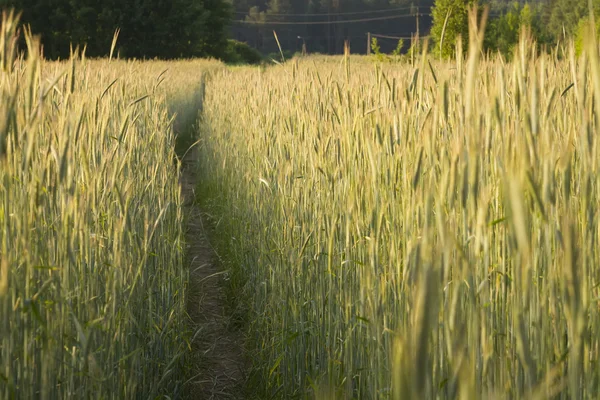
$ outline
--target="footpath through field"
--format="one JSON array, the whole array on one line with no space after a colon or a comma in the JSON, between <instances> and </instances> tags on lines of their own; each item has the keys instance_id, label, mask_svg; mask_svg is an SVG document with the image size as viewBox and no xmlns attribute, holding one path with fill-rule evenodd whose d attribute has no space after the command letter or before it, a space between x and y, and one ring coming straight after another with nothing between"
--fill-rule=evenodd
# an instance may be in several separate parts
<instances>
[{"instance_id":1,"label":"footpath through field","mask_svg":"<svg viewBox=\"0 0 600 400\"><path fill-rule=\"evenodd\" d=\"M193 150L184 158L181 179L181 185L187 224L186 240L187 244L186 258L190 271L190 282L188 290L188 312L193 322L195 334L192 343L192 359L194 363L194 376L190 382L187 392L190 399L241 399L246 378L245 370L243 334L232 326L226 301L224 272L217 260L217 255L210 243L202 213L195 201L195 189L197 185L197 152Z\"/></svg>"}]
</instances>

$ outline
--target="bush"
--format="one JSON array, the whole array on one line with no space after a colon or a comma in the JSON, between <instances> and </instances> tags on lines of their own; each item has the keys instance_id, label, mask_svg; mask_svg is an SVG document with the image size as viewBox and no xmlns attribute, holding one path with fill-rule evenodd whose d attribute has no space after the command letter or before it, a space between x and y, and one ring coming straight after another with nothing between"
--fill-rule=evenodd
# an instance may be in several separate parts
<instances>
[{"instance_id":1,"label":"bush","mask_svg":"<svg viewBox=\"0 0 600 400\"><path fill-rule=\"evenodd\" d=\"M506 11L501 16L490 21L485 35L484 46L488 51L499 52L504 56L510 58L519 41L520 36L524 30L531 34L532 38L538 43L543 44L549 41L548 37L544 33L541 24L541 17L542 9L538 7L533 8L528 4L522 5L515 1L506 7Z\"/></svg>"},{"instance_id":2,"label":"bush","mask_svg":"<svg viewBox=\"0 0 600 400\"><path fill-rule=\"evenodd\" d=\"M380 46L376 37L373 37L371 41L371 50L373 54L374 59L379 62L399 62L402 58L402 53L404 46L404 39L399 39L395 50L392 51L391 56L381 52Z\"/></svg>"},{"instance_id":3,"label":"bush","mask_svg":"<svg viewBox=\"0 0 600 400\"><path fill-rule=\"evenodd\" d=\"M260 64L263 58L261 54L257 50L250 46L246 43L230 39L227 42L227 47L223 61L228 63L241 64Z\"/></svg>"}]
</instances>

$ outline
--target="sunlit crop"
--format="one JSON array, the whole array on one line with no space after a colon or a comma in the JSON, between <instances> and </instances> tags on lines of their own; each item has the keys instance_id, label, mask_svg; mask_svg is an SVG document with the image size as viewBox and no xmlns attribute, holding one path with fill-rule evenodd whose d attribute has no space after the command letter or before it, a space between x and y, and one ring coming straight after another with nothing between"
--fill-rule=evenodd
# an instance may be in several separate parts
<instances>
[{"instance_id":1,"label":"sunlit crop","mask_svg":"<svg viewBox=\"0 0 600 400\"><path fill-rule=\"evenodd\" d=\"M201 131L202 198L212 215L248 304L251 335L269 394L283 398L311 396L372 399L481 398L595 398L600 388L599 236L598 205L600 201L598 123L600 108L600 63L594 50L578 60L570 47L540 56L534 45L523 39L512 61L482 57L475 24L472 20L468 58L441 63L424 55L415 65L353 63L353 57L324 60L305 58L267 69L250 68L216 72L207 88Z\"/></svg>"},{"instance_id":2,"label":"sunlit crop","mask_svg":"<svg viewBox=\"0 0 600 400\"><path fill-rule=\"evenodd\" d=\"M27 35L27 55L17 57L15 34L17 21L9 18L2 25L0 70L0 398L18 399L101 398L153 398L162 393L177 397L182 391L186 355L189 350L189 328L185 311L187 271L184 265L182 210L173 120L178 113L177 121L183 123L198 111L194 94L201 89L203 70L212 64L204 61L160 62L129 62L114 60L87 60L78 52L67 62L48 63L40 58L38 41Z\"/></svg>"}]
</instances>

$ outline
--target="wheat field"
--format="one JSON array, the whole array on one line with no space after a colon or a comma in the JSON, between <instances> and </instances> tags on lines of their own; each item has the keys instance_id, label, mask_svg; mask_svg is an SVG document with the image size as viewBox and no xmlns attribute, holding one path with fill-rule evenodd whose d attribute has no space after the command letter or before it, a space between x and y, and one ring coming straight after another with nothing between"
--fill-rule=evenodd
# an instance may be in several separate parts
<instances>
[{"instance_id":1,"label":"wheat field","mask_svg":"<svg viewBox=\"0 0 600 400\"><path fill-rule=\"evenodd\" d=\"M184 266L183 219L173 125L185 125L196 119L204 72L219 64L207 61L149 62L86 59L82 52L76 51L68 62L45 62L40 56L40 43L26 34L27 55L17 55L17 20L7 15L2 25L0 41L0 203L0 399L103 398L155 398L162 394L181 398L191 334L185 308L187 270Z\"/></svg>"},{"instance_id":2,"label":"wheat field","mask_svg":"<svg viewBox=\"0 0 600 400\"><path fill-rule=\"evenodd\" d=\"M471 15L471 39L466 57L440 62L424 54L414 62L389 64L365 63L364 57L302 58L268 69L251 68L218 71L208 84L200 127L202 188L199 196L218 227L220 245L232 269L232 282L244 296L257 367L266 386L263 398L358 398L362 399L489 398L594 398L600 389L600 294L598 142L600 103L600 64L593 46L578 60L571 45L541 55L525 35L511 60L481 55L481 32Z\"/></svg>"},{"instance_id":3,"label":"wheat field","mask_svg":"<svg viewBox=\"0 0 600 400\"><path fill-rule=\"evenodd\" d=\"M443 62L425 53L390 64L355 56L294 58L283 65L228 68L213 60L159 61L89 60L76 49L68 62L43 61L38 40L25 33L26 54L17 54L16 19L4 18L0 40L0 398L182 398L190 379L192 342L197 335L186 311L190 277L186 265L179 154L198 141L198 203L212 228L210 242L223 266L236 320L247 331L247 350L254 362L247 384L249 398L385 399L594 398L600 389L600 266L599 181L600 62L595 42L578 58L571 43L542 54L524 35L511 60L481 53L481 32L473 16L466 56Z\"/></svg>"}]
</instances>

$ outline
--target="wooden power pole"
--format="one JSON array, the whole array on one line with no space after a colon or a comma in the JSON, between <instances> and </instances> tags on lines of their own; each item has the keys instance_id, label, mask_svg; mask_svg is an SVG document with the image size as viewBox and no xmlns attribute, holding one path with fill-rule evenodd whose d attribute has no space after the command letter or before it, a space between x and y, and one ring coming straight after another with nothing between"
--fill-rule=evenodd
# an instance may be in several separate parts
<instances>
[{"instance_id":1,"label":"wooden power pole","mask_svg":"<svg viewBox=\"0 0 600 400\"><path fill-rule=\"evenodd\" d=\"M371 34L369 31L367 34L367 55L370 55L371 53Z\"/></svg>"},{"instance_id":2,"label":"wooden power pole","mask_svg":"<svg viewBox=\"0 0 600 400\"><path fill-rule=\"evenodd\" d=\"M420 29L419 25L420 21L420 15L418 11L417 10L416 17L416 28L417 38L421 37L420 36Z\"/></svg>"}]
</instances>

